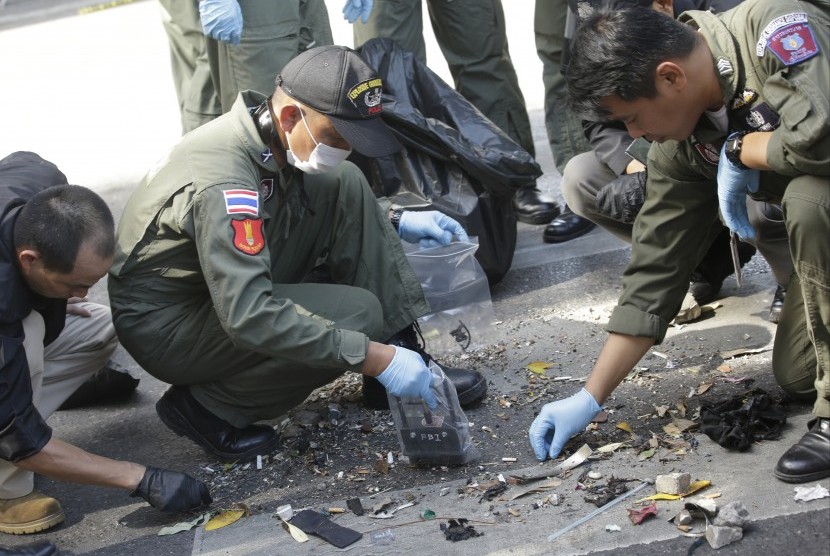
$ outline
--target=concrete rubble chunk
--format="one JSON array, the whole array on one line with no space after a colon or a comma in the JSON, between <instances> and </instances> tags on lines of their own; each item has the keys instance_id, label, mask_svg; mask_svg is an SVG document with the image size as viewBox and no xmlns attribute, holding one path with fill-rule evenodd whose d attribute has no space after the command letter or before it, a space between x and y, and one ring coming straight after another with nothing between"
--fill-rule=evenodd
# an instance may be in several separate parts
<instances>
[{"instance_id":1,"label":"concrete rubble chunk","mask_svg":"<svg viewBox=\"0 0 830 556\"><path fill-rule=\"evenodd\" d=\"M675 525L688 525L692 523L693 519L689 511L684 509L676 516L675 521Z\"/></svg>"},{"instance_id":2,"label":"concrete rubble chunk","mask_svg":"<svg viewBox=\"0 0 830 556\"><path fill-rule=\"evenodd\" d=\"M691 482L691 477L689 473L672 473L665 475L658 475L656 479L655 488L657 492L668 494L675 494L677 495L686 493L689 489Z\"/></svg>"},{"instance_id":3,"label":"concrete rubble chunk","mask_svg":"<svg viewBox=\"0 0 830 556\"><path fill-rule=\"evenodd\" d=\"M743 529L739 527L709 525L706 529L705 538L713 549L717 549L742 539L743 533Z\"/></svg>"},{"instance_id":4,"label":"concrete rubble chunk","mask_svg":"<svg viewBox=\"0 0 830 556\"><path fill-rule=\"evenodd\" d=\"M714 519L713 524L719 526L744 527L749 521L749 513L745 506L740 501L735 501L721 507L717 515Z\"/></svg>"}]
</instances>

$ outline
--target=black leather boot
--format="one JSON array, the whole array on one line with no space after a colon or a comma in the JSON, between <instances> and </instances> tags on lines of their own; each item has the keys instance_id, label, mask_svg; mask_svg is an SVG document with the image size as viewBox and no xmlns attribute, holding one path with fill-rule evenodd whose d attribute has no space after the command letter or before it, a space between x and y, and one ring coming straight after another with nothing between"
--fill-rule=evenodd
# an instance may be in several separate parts
<instances>
[{"instance_id":1,"label":"black leather boot","mask_svg":"<svg viewBox=\"0 0 830 556\"><path fill-rule=\"evenodd\" d=\"M159 400L156 405L156 410L163 423L179 436L184 436L192 440L210 454L225 462L243 461L251 459L257 455L268 455L279 447L279 438L272 427L264 425L251 425L242 429L237 428L213 414L201 405L192 395L188 387L173 385Z\"/></svg>"},{"instance_id":2,"label":"black leather boot","mask_svg":"<svg viewBox=\"0 0 830 556\"><path fill-rule=\"evenodd\" d=\"M545 196L533 185L524 187L515 192L513 199L513 204L514 210L519 221L535 225L548 223L560 214L560 207L555 201Z\"/></svg>"},{"instance_id":3,"label":"black leather boot","mask_svg":"<svg viewBox=\"0 0 830 556\"><path fill-rule=\"evenodd\" d=\"M566 206L564 212L550 223L543 231L543 241L549 243L557 243L569 241L586 234L596 227L595 223L574 213Z\"/></svg>"},{"instance_id":4,"label":"black leather boot","mask_svg":"<svg viewBox=\"0 0 830 556\"><path fill-rule=\"evenodd\" d=\"M783 286L779 284L776 288L770 308L769 321L777 324L780 319L781 313L783 309L787 289Z\"/></svg>"},{"instance_id":5,"label":"black leather boot","mask_svg":"<svg viewBox=\"0 0 830 556\"><path fill-rule=\"evenodd\" d=\"M423 350L415 325L411 325L389 339L386 343L408 349L419 354L427 365L433 360L453 384L458 395L460 405L465 408L474 405L482 400L487 392L487 382L479 371L449 367L439 363ZM386 390L377 379L363 375L363 401L366 406L373 409L389 409Z\"/></svg>"},{"instance_id":6,"label":"black leather boot","mask_svg":"<svg viewBox=\"0 0 830 556\"><path fill-rule=\"evenodd\" d=\"M775 476L782 481L790 483L802 483L816 481L830 476L830 418L816 418L808 424L810 429L799 441L785 452L779 460L774 471Z\"/></svg>"}]
</instances>

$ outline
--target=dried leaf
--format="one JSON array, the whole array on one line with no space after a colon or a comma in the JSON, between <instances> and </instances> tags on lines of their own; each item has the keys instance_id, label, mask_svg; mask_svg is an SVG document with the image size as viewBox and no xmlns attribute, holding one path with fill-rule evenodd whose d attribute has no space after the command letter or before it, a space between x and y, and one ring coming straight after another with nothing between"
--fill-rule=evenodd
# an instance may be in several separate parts
<instances>
[{"instance_id":1,"label":"dried leaf","mask_svg":"<svg viewBox=\"0 0 830 556\"><path fill-rule=\"evenodd\" d=\"M504 407L507 408L511 407L512 403L509 401L505 399L501 398L499 398L499 404Z\"/></svg>"},{"instance_id":2,"label":"dried leaf","mask_svg":"<svg viewBox=\"0 0 830 556\"><path fill-rule=\"evenodd\" d=\"M550 363L541 361L535 361L530 363L526 367L526 369L535 374L545 376L545 370L551 367L554 364Z\"/></svg>"},{"instance_id":3,"label":"dried leaf","mask_svg":"<svg viewBox=\"0 0 830 556\"><path fill-rule=\"evenodd\" d=\"M221 512L209 520L205 526L205 531L210 531L222 528L232 524L239 520L246 514L245 510L239 509L235 509L233 510L227 510Z\"/></svg>"},{"instance_id":4,"label":"dried leaf","mask_svg":"<svg viewBox=\"0 0 830 556\"><path fill-rule=\"evenodd\" d=\"M633 434L633 430L631 426L626 422L621 422L616 425L616 428L620 429L631 434Z\"/></svg>"},{"instance_id":5,"label":"dried leaf","mask_svg":"<svg viewBox=\"0 0 830 556\"><path fill-rule=\"evenodd\" d=\"M389 465L386 459L377 459L374 463L374 469L378 472L387 475L389 471Z\"/></svg>"},{"instance_id":6,"label":"dried leaf","mask_svg":"<svg viewBox=\"0 0 830 556\"><path fill-rule=\"evenodd\" d=\"M712 383L701 383L698 388L696 393L698 394L696 395L701 395L708 391L712 386Z\"/></svg>"},{"instance_id":7,"label":"dried leaf","mask_svg":"<svg viewBox=\"0 0 830 556\"><path fill-rule=\"evenodd\" d=\"M727 364L723 364L719 366L718 366L716 370L717 370L724 373L729 373L733 370L731 366Z\"/></svg>"},{"instance_id":8,"label":"dried leaf","mask_svg":"<svg viewBox=\"0 0 830 556\"><path fill-rule=\"evenodd\" d=\"M655 454L655 450L654 448L650 448L650 449L645 450L638 455L638 461L643 461L650 458Z\"/></svg>"},{"instance_id":9,"label":"dried leaf","mask_svg":"<svg viewBox=\"0 0 830 556\"><path fill-rule=\"evenodd\" d=\"M296 542L302 543L307 542L309 539L305 532L304 532L296 526L286 521L281 520L282 525L285 530L289 532L289 533Z\"/></svg>"},{"instance_id":10,"label":"dried leaf","mask_svg":"<svg viewBox=\"0 0 830 556\"><path fill-rule=\"evenodd\" d=\"M681 495L661 493L657 493L655 494L638 500L634 503L638 503L649 500L679 500L681 497Z\"/></svg>"},{"instance_id":11,"label":"dried leaf","mask_svg":"<svg viewBox=\"0 0 830 556\"><path fill-rule=\"evenodd\" d=\"M518 517L520 516L520 512L518 509L512 508L508 508L508 512L514 517Z\"/></svg>"},{"instance_id":12,"label":"dried leaf","mask_svg":"<svg viewBox=\"0 0 830 556\"><path fill-rule=\"evenodd\" d=\"M512 489L514 493L509 499L512 500L531 494L540 494L554 489L558 487L562 484L562 480L558 478L553 478L542 483L519 490Z\"/></svg>"},{"instance_id":13,"label":"dried leaf","mask_svg":"<svg viewBox=\"0 0 830 556\"><path fill-rule=\"evenodd\" d=\"M700 481L695 481L691 484L689 488L682 496L687 497L711 485L711 482L707 480L698 480Z\"/></svg>"},{"instance_id":14,"label":"dried leaf","mask_svg":"<svg viewBox=\"0 0 830 556\"><path fill-rule=\"evenodd\" d=\"M660 418L664 417L666 413L669 409L669 405L663 405L659 406L654 406L658 416Z\"/></svg>"},{"instance_id":15,"label":"dried leaf","mask_svg":"<svg viewBox=\"0 0 830 556\"><path fill-rule=\"evenodd\" d=\"M158 533L159 536L163 536L175 534L179 532L188 531L209 521L213 513L211 512L207 512L188 522L180 522L172 526L162 528Z\"/></svg>"},{"instance_id":16,"label":"dried leaf","mask_svg":"<svg viewBox=\"0 0 830 556\"><path fill-rule=\"evenodd\" d=\"M625 443L619 442L617 443L611 443L603 446L595 450L600 453L610 453L626 445Z\"/></svg>"}]
</instances>

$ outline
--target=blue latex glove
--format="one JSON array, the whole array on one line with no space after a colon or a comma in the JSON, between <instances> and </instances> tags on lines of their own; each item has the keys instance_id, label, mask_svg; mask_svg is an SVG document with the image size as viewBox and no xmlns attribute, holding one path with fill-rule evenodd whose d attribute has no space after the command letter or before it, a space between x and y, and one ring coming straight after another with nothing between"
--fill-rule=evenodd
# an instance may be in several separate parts
<instances>
[{"instance_id":1,"label":"blue latex glove","mask_svg":"<svg viewBox=\"0 0 830 556\"><path fill-rule=\"evenodd\" d=\"M404 211L401 216L398 228L400 238L411 243L420 243L421 247L428 248L451 244L453 235L457 237L460 242L468 242L469 238L462 226L454 219L438 211L414 212Z\"/></svg>"},{"instance_id":2,"label":"blue latex glove","mask_svg":"<svg viewBox=\"0 0 830 556\"><path fill-rule=\"evenodd\" d=\"M243 21L241 9L237 0L200 0L199 5L200 18L204 34L217 40L235 45L239 44L243 28Z\"/></svg>"},{"instance_id":3,"label":"blue latex glove","mask_svg":"<svg viewBox=\"0 0 830 556\"><path fill-rule=\"evenodd\" d=\"M746 203L746 194L758 192L760 173L758 169L747 169L739 167L727 158L725 153L726 141L720 152L717 176L719 205L722 216L727 227L739 236L741 240L750 240L755 238L755 231L749 220Z\"/></svg>"},{"instance_id":4,"label":"blue latex glove","mask_svg":"<svg viewBox=\"0 0 830 556\"><path fill-rule=\"evenodd\" d=\"M353 24L357 19L359 15L364 25L368 20L373 7L373 0L347 0L343 10L344 17L349 23Z\"/></svg>"},{"instance_id":5,"label":"blue latex glove","mask_svg":"<svg viewBox=\"0 0 830 556\"><path fill-rule=\"evenodd\" d=\"M564 446L570 438L585 428L602 409L589 392L583 388L576 394L566 399L546 404L529 428L529 439L537 459L544 461L548 456L552 459L558 456Z\"/></svg>"},{"instance_id":6,"label":"blue latex glove","mask_svg":"<svg viewBox=\"0 0 830 556\"><path fill-rule=\"evenodd\" d=\"M431 389L433 376L422 357L415 352L395 345L396 354L385 370L375 378L386 388L387 392L402 398L422 398L432 410L437 407L437 400Z\"/></svg>"}]
</instances>

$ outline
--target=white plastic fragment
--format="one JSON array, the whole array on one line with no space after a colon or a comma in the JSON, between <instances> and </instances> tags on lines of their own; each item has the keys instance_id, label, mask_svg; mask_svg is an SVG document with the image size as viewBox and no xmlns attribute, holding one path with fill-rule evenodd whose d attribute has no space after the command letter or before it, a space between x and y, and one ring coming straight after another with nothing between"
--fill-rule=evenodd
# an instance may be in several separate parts
<instances>
[{"instance_id":1,"label":"white plastic fragment","mask_svg":"<svg viewBox=\"0 0 830 556\"><path fill-rule=\"evenodd\" d=\"M588 474L588 478L592 479L593 480L597 480L602 478L602 473L597 471L590 471Z\"/></svg>"},{"instance_id":2,"label":"white plastic fragment","mask_svg":"<svg viewBox=\"0 0 830 556\"><path fill-rule=\"evenodd\" d=\"M263 468L262 457L261 455L257 455L256 463L256 467L259 471L260 470Z\"/></svg>"},{"instance_id":3,"label":"white plastic fragment","mask_svg":"<svg viewBox=\"0 0 830 556\"><path fill-rule=\"evenodd\" d=\"M394 458L392 453L391 451L387 453L387 463L389 464L393 464L394 462Z\"/></svg>"},{"instance_id":4,"label":"white plastic fragment","mask_svg":"<svg viewBox=\"0 0 830 556\"><path fill-rule=\"evenodd\" d=\"M621 531L621 527L617 525L613 524L607 524L605 528L606 532L617 532Z\"/></svg>"},{"instance_id":5,"label":"white plastic fragment","mask_svg":"<svg viewBox=\"0 0 830 556\"><path fill-rule=\"evenodd\" d=\"M830 491L819 483L813 486L800 486L794 487L795 494L794 499L796 501L802 501L806 502L823 498L830 497Z\"/></svg>"},{"instance_id":6,"label":"white plastic fragment","mask_svg":"<svg viewBox=\"0 0 830 556\"><path fill-rule=\"evenodd\" d=\"M284 521L288 521L293 518L294 514L293 508L290 504L286 504L278 507L276 511L277 515Z\"/></svg>"}]
</instances>

